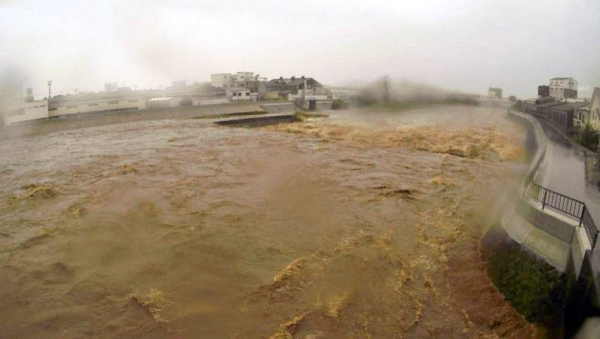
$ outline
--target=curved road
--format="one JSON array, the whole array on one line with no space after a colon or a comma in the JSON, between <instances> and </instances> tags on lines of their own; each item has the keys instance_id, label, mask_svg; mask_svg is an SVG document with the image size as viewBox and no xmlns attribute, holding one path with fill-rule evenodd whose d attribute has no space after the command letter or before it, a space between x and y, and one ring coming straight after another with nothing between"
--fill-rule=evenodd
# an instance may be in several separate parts
<instances>
[{"instance_id":1,"label":"curved road","mask_svg":"<svg viewBox=\"0 0 600 339\"><path fill-rule=\"evenodd\" d=\"M547 136L550 141L547 146L545 162L546 164L545 172L541 180L541 185L552 190L584 202L597 225L600 221L600 168L595 167L596 158L593 153L584 151L582 148L575 146L566 138L551 128L542 123Z\"/></svg>"}]
</instances>

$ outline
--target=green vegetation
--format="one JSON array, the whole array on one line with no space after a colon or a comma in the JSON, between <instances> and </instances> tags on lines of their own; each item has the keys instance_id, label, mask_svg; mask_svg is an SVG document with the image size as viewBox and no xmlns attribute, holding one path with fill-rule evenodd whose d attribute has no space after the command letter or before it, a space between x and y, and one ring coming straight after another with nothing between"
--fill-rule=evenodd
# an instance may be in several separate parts
<instances>
[{"instance_id":1,"label":"green vegetation","mask_svg":"<svg viewBox=\"0 0 600 339\"><path fill-rule=\"evenodd\" d=\"M347 109L350 106L344 100L340 99L334 99L332 103L332 109L335 110Z\"/></svg>"},{"instance_id":2,"label":"green vegetation","mask_svg":"<svg viewBox=\"0 0 600 339\"><path fill-rule=\"evenodd\" d=\"M487 253L488 267L488 273L495 284L517 311L532 322L542 324L556 323L557 317L561 317L567 300L567 276L556 271L553 267L529 253L522 250L518 244L511 240L503 239L498 243L498 230L496 234L486 235L488 241L484 240L483 247ZM489 241L489 237L497 239Z\"/></svg>"},{"instance_id":3,"label":"green vegetation","mask_svg":"<svg viewBox=\"0 0 600 339\"><path fill-rule=\"evenodd\" d=\"M577 130L571 133L571 138L576 142L593 151L598 151L598 146L600 139L600 135L588 122L582 130Z\"/></svg>"},{"instance_id":4,"label":"green vegetation","mask_svg":"<svg viewBox=\"0 0 600 339\"><path fill-rule=\"evenodd\" d=\"M513 108L517 110L518 111L522 111L524 107L524 102L521 100L516 100L516 101L513 106Z\"/></svg>"}]
</instances>

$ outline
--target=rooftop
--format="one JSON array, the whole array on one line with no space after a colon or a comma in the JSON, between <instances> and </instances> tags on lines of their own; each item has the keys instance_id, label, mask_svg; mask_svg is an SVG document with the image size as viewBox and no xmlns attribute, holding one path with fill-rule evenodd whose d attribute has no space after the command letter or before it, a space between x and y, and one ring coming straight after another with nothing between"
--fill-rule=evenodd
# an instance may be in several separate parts
<instances>
[{"instance_id":1,"label":"rooftop","mask_svg":"<svg viewBox=\"0 0 600 339\"><path fill-rule=\"evenodd\" d=\"M306 77L293 77L291 78L283 78L273 79L267 82L267 86L298 86L304 83L304 81L313 81L318 83L317 81L312 78Z\"/></svg>"},{"instance_id":2,"label":"rooftop","mask_svg":"<svg viewBox=\"0 0 600 339\"><path fill-rule=\"evenodd\" d=\"M585 106L589 104L588 103L582 102L579 102L575 103L564 103L551 108L554 110L563 111L568 111L576 108L580 108Z\"/></svg>"}]
</instances>

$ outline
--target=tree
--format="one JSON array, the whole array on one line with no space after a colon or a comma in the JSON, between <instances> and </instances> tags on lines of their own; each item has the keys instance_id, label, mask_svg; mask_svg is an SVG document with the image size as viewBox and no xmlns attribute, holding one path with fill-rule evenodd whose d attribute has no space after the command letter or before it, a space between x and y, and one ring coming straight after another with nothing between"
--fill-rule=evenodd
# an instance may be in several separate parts
<instances>
[{"instance_id":1,"label":"tree","mask_svg":"<svg viewBox=\"0 0 600 339\"><path fill-rule=\"evenodd\" d=\"M509 96L509 101L515 103L517 100L515 96Z\"/></svg>"},{"instance_id":2,"label":"tree","mask_svg":"<svg viewBox=\"0 0 600 339\"><path fill-rule=\"evenodd\" d=\"M514 107L515 109L520 111L521 109L522 111L523 105L523 101L521 100L516 100L515 104L514 102Z\"/></svg>"},{"instance_id":3,"label":"tree","mask_svg":"<svg viewBox=\"0 0 600 339\"><path fill-rule=\"evenodd\" d=\"M587 148L593 151L597 150L600 139L599 133L590 125L592 124L587 123L584 128L581 135L581 144Z\"/></svg>"},{"instance_id":4,"label":"tree","mask_svg":"<svg viewBox=\"0 0 600 339\"><path fill-rule=\"evenodd\" d=\"M334 110L338 110L347 109L348 107L348 105L344 100L340 99L334 99L332 103L332 109Z\"/></svg>"}]
</instances>

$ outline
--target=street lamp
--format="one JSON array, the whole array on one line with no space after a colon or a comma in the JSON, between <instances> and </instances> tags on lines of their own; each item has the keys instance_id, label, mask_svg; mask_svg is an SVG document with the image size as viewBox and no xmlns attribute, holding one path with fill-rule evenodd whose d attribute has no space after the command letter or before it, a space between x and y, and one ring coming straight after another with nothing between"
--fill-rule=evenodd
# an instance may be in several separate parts
<instances>
[{"instance_id":1,"label":"street lamp","mask_svg":"<svg viewBox=\"0 0 600 339\"><path fill-rule=\"evenodd\" d=\"M52 80L48 80L48 81L49 93L48 100L52 99L51 98L51 90Z\"/></svg>"}]
</instances>

